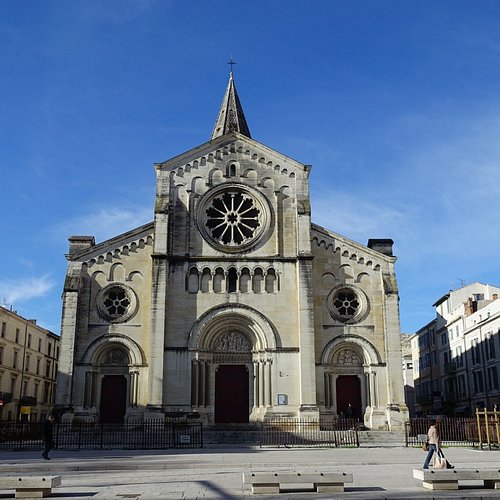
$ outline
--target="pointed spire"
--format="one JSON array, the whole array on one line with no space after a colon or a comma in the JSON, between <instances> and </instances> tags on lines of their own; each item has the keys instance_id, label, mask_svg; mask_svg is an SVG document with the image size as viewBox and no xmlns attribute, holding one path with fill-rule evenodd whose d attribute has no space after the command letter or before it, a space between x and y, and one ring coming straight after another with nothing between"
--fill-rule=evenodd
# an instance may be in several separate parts
<instances>
[{"instance_id":1,"label":"pointed spire","mask_svg":"<svg viewBox=\"0 0 500 500\"><path fill-rule=\"evenodd\" d=\"M233 76L232 65L235 64L231 57L231 68L229 81L215 125L211 138L212 140L225 134L236 131L250 138L251 136L241 105L235 86Z\"/></svg>"}]
</instances>

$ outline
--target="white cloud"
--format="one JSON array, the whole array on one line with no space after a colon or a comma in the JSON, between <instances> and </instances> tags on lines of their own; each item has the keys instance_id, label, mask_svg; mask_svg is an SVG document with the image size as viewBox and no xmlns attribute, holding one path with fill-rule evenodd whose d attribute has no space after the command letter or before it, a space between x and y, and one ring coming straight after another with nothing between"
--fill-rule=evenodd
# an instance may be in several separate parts
<instances>
[{"instance_id":1,"label":"white cloud","mask_svg":"<svg viewBox=\"0 0 500 500\"><path fill-rule=\"evenodd\" d=\"M73 235L91 235L95 237L98 242L111 238L151 221L153 217L152 209L150 207L146 208L141 206L124 209L118 209L115 207L100 207L91 212L86 213L67 220L51 228L51 232L55 234L59 238L67 238Z\"/></svg>"},{"instance_id":2,"label":"white cloud","mask_svg":"<svg viewBox=\"0 0 500 500\"><path fill-rule=\"evenodd\" d=\"M4 280L0 281L0 301L9 305L14 305L17 303L22 303L34 298L43 296L49 293L56 283L48 274L38 277L24 278L16 280Z\"/></svg>"}]
</instances>

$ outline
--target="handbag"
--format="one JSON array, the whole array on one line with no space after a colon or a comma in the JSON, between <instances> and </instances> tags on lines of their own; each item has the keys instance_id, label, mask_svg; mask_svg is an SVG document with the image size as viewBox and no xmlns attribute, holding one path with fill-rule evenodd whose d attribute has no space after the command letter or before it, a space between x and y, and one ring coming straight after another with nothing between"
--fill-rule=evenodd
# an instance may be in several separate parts
<instances>
[{"instance_id":1,"label":"handbag","mask_svg":"<svg viewBox=\"0 0 500 500\"><path fill-rule=\"evenodd\" d=\"M424 441L423 443L422 441L422 449L424 452L428 452L429 450L429 443L428 441Z\"/></svg>"},{"instance_id":2,"label":"handbag","mask_svg":"<svg viewBox=\"0 0 500 500\"><path fill-rule=\"evenodd\" d=\"M437 469L446 469L447 467L447 461L445 457L444 456L440 456L440 450L438 450L435 455L434 460L434 468Z\"/></svg>"}]
</instances>

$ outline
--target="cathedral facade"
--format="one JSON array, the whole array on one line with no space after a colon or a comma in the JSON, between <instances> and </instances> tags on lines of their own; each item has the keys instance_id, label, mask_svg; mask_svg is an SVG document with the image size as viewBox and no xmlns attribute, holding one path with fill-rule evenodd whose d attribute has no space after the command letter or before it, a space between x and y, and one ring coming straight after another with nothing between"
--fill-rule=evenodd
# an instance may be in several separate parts
<instances>
[{"instance_id":1,"label":"cathedral facade","mask_svg":"<svg viewBox=\"0 0 500 500\"><path fill-rule=\"evenodd\" d=\"M258 422L276 417L316 418L347 413L349 406L368 428L400 430L408 416L404 399L397 286L391 240L369 240L367 247L311 223L309 188L310 168L252 139L231 75L212 136L208 142L155 166L157 182L153 222L97 244L92 236L69 237L68 269L63 292L62 337L56 404L71 408L72 415L95 421L114 422L137 418L161 419L168 415L198 414L205 424Z\"/></svg>"}]
</instances>

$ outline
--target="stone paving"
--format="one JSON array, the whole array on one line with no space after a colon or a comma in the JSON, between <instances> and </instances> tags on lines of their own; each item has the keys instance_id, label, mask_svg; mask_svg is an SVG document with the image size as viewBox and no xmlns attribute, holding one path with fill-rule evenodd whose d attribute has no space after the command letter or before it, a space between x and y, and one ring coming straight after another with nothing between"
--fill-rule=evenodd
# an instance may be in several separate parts
<instances>
[{"instance_id":1,"label":"stone paving","mask_svg":"<svg viewBox=\"0 0 500 500\"><path fill-rule=\"evenodd\" d=\"M400 447L389 448L315 449L264 449L256 448L216 448L189 450L160 450L52 451L52 461L43 461L39 451L11 452L0 451L0 475L41 474L62 475L62 485L53 490L52 497L77 500L94 499L132 500L137 499L235 499L248 498L271 499L390 499L473 498L499 498L500 492L482 488L479 482L465 482L459 491L438 492L425 490L419 481L413 478L413 468L421 467L426 455L419 449ZM242 484L242 473L252 471L341 471L354 474L354 482L345 486L345 493L323 494L305 490L284 492L277 495L252 495L250 489ZM500 468L500 451L481 451L468 448L450 448L445 450L446 457L458 468ZM14 491L2 491L0 498L13 498Z\"/></svg>"}]
</instances>

